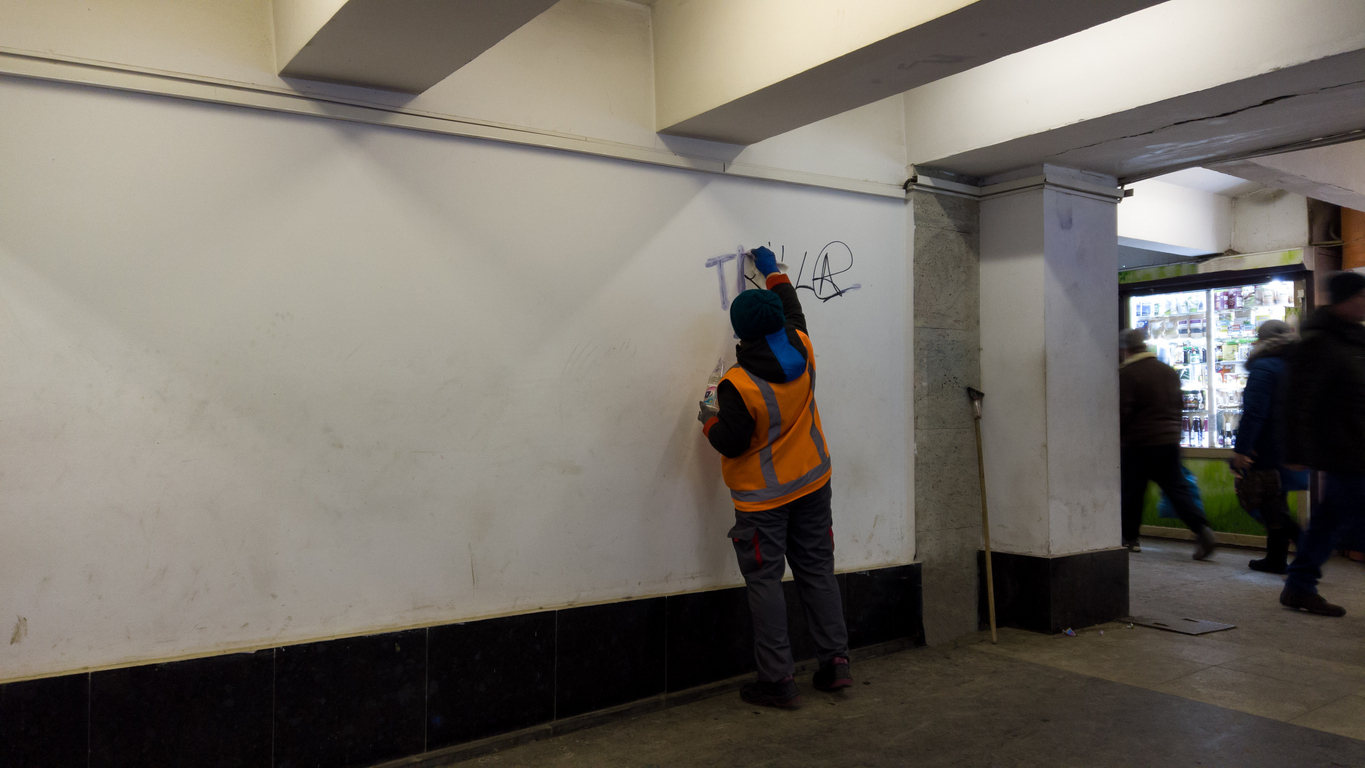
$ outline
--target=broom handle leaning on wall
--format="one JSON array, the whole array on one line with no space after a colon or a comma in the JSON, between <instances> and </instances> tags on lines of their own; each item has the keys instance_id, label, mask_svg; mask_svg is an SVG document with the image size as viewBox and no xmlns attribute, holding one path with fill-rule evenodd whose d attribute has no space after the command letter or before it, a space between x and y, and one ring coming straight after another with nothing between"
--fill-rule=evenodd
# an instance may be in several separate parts
<instances>
[{"instance_id":1,"label":"broom handle leaning on wall","mask_svg":"<svg viewBox=\"0 0 1365 768\"><path fill-rule=\"evenodd\" d=\"M985 575L988 604L988 613L992 644L998 643L993 582L992 559L989 532L988 510L984 469L984 457L982 443L981 426L983 393L968 386L967 390L973 405L981 500L982 520L982 532L985 566Z\"/></svg>"}]
</instances>

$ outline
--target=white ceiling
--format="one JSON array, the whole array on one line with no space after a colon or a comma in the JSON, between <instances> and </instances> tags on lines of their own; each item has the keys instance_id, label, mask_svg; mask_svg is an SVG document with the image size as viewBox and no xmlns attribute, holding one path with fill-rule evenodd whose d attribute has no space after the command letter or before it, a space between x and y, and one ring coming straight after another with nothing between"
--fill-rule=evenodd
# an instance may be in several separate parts
<instances>
[{"instance_id":1,"label":"white ceiling","mask_svg":"<svg viewBox=\"0 0 1365 768\"><path fill-rule=\"evenodd\" d=\"M1156 177L1152 180L1229 197L1237 197L1265 188L1261 184L1205 168L1191 168Z\"/></svg>"}]
</instances>

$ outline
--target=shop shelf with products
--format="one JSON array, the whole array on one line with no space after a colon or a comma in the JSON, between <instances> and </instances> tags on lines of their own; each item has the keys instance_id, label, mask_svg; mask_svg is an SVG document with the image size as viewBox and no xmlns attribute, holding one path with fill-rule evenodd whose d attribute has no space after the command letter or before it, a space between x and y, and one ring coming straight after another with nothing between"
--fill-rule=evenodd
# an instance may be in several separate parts
<instances>
[{"instance_id":1,"label":"shop shelf with products","mask_svg":"<svg viewBox=\"0 0 1365 768\"><path fill-rule=\"evenodd\" d=\"M1203 261L1121 271L1120 324L1128 328L1148 327L1151 350L1182 370L1185 397L1196 400L1182 419L1182 462L1196 479L1210 524L1220 533L1260 535L1265 531L1240 508L1227 462L1231 459L1242 413L1243 391L1247 378L1246 364L1259 326L1268 319L1281 319L1294 326L1313 303L1313 276L1301 250L1294 251L1228 255ZM1144 506L1143 531L1181 525L1157 515L1158 491L1153 487ZM1197 321L1182 336L1179 320L1198 320L1199 295L1203 297L1204 321L1202 332ZM1196 356L1192 365L1185 365L1185 337ZM1291 496L1291 509L1306 508L1308 499ZM1202 393L1197 392L1201 373L1207 381ZM1204 352L1203 366L1197 352Z\"/></svg>"},{"instance_id":2,"label":"shop shelf with products","mask_svg":"<svg viewBox=\"0 0 1365 768\"><path fill-rule=\"evenodd\" d=\"M1128 297L1127 326L1147 330L1151 352L1180 372L1183 394L1182 447L1232 449L1242 413L1242 395L1247 379L1246 362L1251 353L1260 324L1273 319L1294 323L1303 299L1302 290L1294 281L1272 280L1261 283L1212 289Z\"/></svg>"},{"instance_id":3,"label":"shop shelf with products","mask_svg":"<svg viewBox=\"0 0 1365 768\"><path fill-rule=\"evenodd\" d=\"M1209 390L1211 377L1208 326L1210 319L1207 291L1192 291L1147 297L1134 297L1130 304L1129 327L1146 330L1150 348L1156 357L1176 369L1181 379L1183 408L1182 425L1182 445L1189 447L1206 447L1210 444L1209 428L1211 421Z\"/></svg>"},{"instance_id":4,"label":"shop shelf with products","mask_svg":"<svg viewBox=\"0 0 1365 768\"><path fill-rule=\"evenodd\" d=\"M1248 285L1211 291L1210 302L1212 306L1211 343L1213 347L1213 371L1214 447L1233 448L1242 412L1242 395L1248 376L1246 364L1256 341L1259 326L1269 320L1291 321L1297 313L1294 282L1271 281L1258 285Z\"/></svg>"}]
</instances>

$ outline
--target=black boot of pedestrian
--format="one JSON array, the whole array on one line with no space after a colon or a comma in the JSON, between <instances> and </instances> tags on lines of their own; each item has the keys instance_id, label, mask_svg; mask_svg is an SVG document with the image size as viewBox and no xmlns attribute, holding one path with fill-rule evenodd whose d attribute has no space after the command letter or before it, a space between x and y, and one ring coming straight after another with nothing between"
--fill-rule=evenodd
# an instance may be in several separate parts
<instances>
[{"instance_id":1,"label":"black boot of pedestrian","mask_svg":"<svg viewBox=\"0 0 1365 768\"><path fill-rule=\"evenodd\" d=\"M1286 529L1268 529L1267 534L1267 553L1265 558L1250 561L1249 566L1252 570L1275 574L1285 574L1287 570L1287 559L1290 536Z\"/></svg>"},{"instance_id":2,"label":"black boot of pedestrian","mask_svg":"<svg viewBox=\"0 0 1365 768\"><path fill-rule=\"evenodd\" d=\"M1249 568L1252 570L1272 574L1283 575L1287 573L1287 564L1284 560L1276 561L1269 557L1266 558L1249 560Z\"/></svg>"}]
</instances>

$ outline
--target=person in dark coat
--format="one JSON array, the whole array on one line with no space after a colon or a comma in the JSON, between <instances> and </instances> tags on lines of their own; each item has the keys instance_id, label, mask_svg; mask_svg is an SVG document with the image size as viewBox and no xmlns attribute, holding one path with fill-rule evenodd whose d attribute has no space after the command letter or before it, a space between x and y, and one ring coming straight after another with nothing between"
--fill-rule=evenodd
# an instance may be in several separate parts
<instances>
[{"instance_id":1,"label":"person in dark coat","mask_svg":"<svg viewBox=\"0 0 1365 768\"><path fill-rule=\"evenodd\" d=\"M1316 592L1322 565L1331 555L1338 537L1357 535L1365 520L1365 324L1365 276L1350 271L1334 275L1329 282L1330 305L1317 311L1303 327L1303 339L1290 361L1285 410L1287 463L1293 469L1310 468L1323 472L1322 501L1314 508L1307 531L1300 537L1298 550L1279 600L1284 606L1326 616L1345 616L1345 608L1328 602Z\"/></svg>"},{"instance_id":2,"label":"person in dark coat","mask_svg":"<svg viewBox=\"0 0 1365 768\"><path fill-rule=\"evenodd\" d=\"M1233 469L1246 483L1252 475L1271 478L1271 484L1257 513L1267 532L1267 553L1265 558L1250 561L1249 566L1252 570L1280 574L1286 573L1289 543L1298 540L1301 530L1288 509L1288 491L1307 489L1305 472L1294 472L1284 467L1283 434L1283 400L1281 393L1289 356L1297 345L1298 337L1291 325L1277 320L1269 320L1259 326L1257 343L1247 361L1248 378L1243 395L1243 411L1234 448Z\"/></svg>"},{"instance_id":3,"label":"person in dark coat","mask_svg":"<svg viewBox=\"0 0 1365 768\"><path fill-rule=\"evenodd\" d=\"M1184 475L1180 455L1182 396L1179 374L1146 349L1146 336L1141 330L1128 330L1120 334L1120 351L1123 362L1119 372L1121 464L1121 511L1123 544L1136 553L1140 551L1139 536L1146 490L1149 482L1155 481L1170 501L1178 517L1196 534L1198 543L1194 556L1196 560L1204 560L1216 549L1216 542L1195 497L1194 489Z\"/></svg>"}]
</instances>

